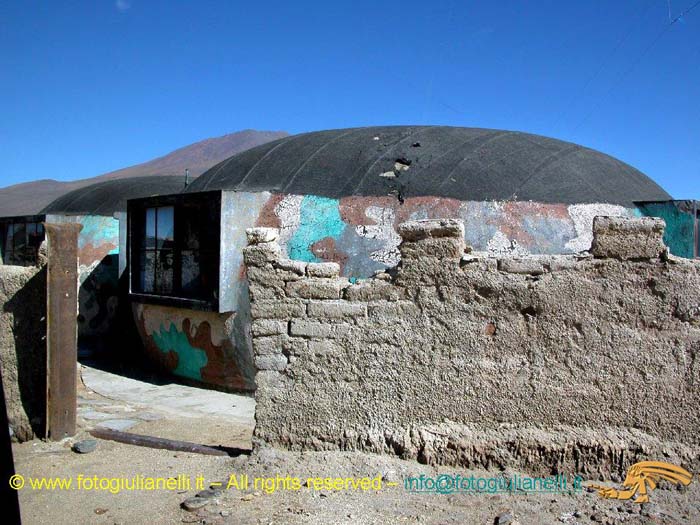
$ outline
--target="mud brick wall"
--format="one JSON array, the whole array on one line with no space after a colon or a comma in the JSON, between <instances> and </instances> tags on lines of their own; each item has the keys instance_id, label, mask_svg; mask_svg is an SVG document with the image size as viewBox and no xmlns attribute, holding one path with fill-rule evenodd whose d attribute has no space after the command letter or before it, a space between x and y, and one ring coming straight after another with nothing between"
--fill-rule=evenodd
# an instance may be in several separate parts
<instances>
[{"instance_id":1,"label":"mud brick wall","mask_svg":"<svg viewBox=\"0 0 700 525\"><path fill-rule=\"evenodd\" d=\"M46 396L46 267L27 267L0 265L0 303L2 307L0 314L0 370L10 431L14 438L20 441L31 440L35 434L43 436Z\"/></svg>"},{"instance_id":2,"label":"mud brick wall","mask_svg":"<svg viewBox=\"0 0 700 525\"><path fill-rule=\"evenodd\" d=\"M357 283L339 277L336 263L306 263L285 259L273 228L250 229L244 255L250 287L253 345L257 375L255 444L301 450L343 449L392 454L428 463L525 469L537 472L573 472L612 477L622 475L630 464L642 458L673 460L691 469L700 467L700 262L670 257L662 242L663 220L597 217L591 253L561 256L490 257L465 248L463 222L452 219L407 222L399 226L401 261L398 267Z\"/></svg>"}]
</instances>

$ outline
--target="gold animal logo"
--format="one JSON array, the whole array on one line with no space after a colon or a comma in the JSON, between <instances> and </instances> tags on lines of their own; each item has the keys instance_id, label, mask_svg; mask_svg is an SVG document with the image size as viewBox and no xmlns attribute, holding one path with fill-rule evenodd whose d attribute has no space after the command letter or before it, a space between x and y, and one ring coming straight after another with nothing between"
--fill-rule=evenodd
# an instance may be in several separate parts
<instances>
[{"instance_id":1,"label":"gold animal logo","mask_svg":"<svg viewBox=\"0 0 700 525\"><path fill-rule=\"evenodd\" d=\"M614 499L627 500L636 495L635 503L645 503L649 501L649 493L657 487L658 482L662 479L676 484L689 485L693 475L681 467L669 463L657 461L642 461L631 466L623 483L625 491L594 484L588 484L590 488L597 490L600 497L608 499Z\"/></svg>"}]
</instances>

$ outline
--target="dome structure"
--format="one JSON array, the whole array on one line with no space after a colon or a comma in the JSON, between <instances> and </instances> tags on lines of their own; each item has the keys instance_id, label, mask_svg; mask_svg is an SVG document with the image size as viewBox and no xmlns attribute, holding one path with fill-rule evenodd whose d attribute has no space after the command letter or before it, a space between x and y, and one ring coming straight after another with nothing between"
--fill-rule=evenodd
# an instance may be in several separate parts
<instances>
[{"instance_id":1,"label":"dome structure","mask_svg":"<svg viewBox=\"0 0 700 525\"><path fill-rule=\"evenodd\" d=\"M180 193L184 188L184 176L143 176L103 181L71 191L54 200L42 210L40 214L75 214L111 216L116 212L125 212L128 199Z\"/></svg>"},{"instance_id":2,"label":"dome structure","mask_svg":"<svg viewBox=\"0 0 700 525\"><path fill-rule=\"evenodd\" d=\"M635 168L606 154L579 145L528 133L487 129L439 126L391 126L342 129L314 132L286 137L240 153L218 164L199 177L187 188L187 192L214 190L267 191L291 194L312 194L333 198L395 194L402 198L421 196L447 197L467 201L513 200L549 203L605 203L632 206L634 201L665 200L672 198L659 185Z\"/></svg>"}]
</instances>

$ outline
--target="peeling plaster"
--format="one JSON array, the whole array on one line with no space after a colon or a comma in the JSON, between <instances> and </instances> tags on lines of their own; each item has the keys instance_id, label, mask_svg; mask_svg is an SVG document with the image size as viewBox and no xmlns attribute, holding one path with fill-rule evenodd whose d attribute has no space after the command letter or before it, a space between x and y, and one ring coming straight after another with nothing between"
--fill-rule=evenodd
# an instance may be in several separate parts
<instances>
[{"instance_id":1,"label":"peeling plaster","mask_svg":"<svg viewBox=\"0 0 700 525\"><path fill-rule=\"evenodd\" d=\"M400 261L400 254L398 249L401 239L394 229L396 215L393 209L384 207L368 206L365 213L367 217L374 221L377 224L364 225L355 227L355 231L358 236L370 239L375 239L383 243L383 249L373 251L368 256L373 260L388 266L395 266Z\"/></svg>"},{"instance_id":2,"label":"peeling plaster","mask_svg":"<svg viewBox=\"0 0 700 525\"><path fill-rule=\"evenodd\" d=\"M576 237L565 243L565 247L572 252L580 252L589 250L593 239L592 229L593 219L596 216L634 216L633 212L619 205L603 204L577 204L568 206L569 215L573 221Z\"/></svg>"}]
</instances>

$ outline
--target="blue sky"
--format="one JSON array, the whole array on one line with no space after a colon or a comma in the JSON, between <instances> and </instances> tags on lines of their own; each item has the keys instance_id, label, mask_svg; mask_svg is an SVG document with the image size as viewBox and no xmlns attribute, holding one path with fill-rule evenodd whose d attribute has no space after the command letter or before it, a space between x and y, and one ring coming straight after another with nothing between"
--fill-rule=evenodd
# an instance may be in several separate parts
<instances>
[{"instance_id":1,"label":"blue sky","mask_svg":"<svg viewBox=\"0 0 700 525\"><path fill-rule=\"evenodd\" d=\"M579 143L616 156L650 175L676 198L700 198L700 6L669 27L669 21L696 4L696 0L673 0L669 0L495 1L395 1L197 2L129 0L43 2L7 0L0 7L0 148L3 154L2 186L44 177L65 180L87 177L145 161L197 140L247 128L299 132L332 128L381 124L437 124L523 130Z\"/></svg>"}]
</instances>

